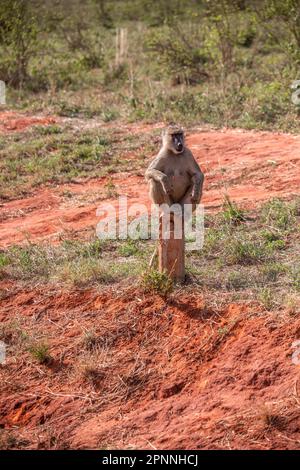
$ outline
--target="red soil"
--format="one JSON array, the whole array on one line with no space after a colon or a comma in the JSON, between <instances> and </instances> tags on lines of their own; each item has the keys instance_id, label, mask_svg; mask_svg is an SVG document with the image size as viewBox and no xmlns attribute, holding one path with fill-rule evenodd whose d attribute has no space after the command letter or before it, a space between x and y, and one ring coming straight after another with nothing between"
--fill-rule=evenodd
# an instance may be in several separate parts
<instances>
[{"instance_id":1,"label":"red soil","mask_svg":"<svg viewBox=\"0 0 300 470\"><path fill-rule=\"evenodd\" d=\"M300 177L300 137L291 135L226 129L219 131L206 130L193 133L186 139L206 175L203 202L207 210L213 210L221 206L225 193L229 195L231 199L244 206L250 207L269 198L277 196L287 198L299 193ZM29 239L33 240L45 238L58 239L63 232L87 230L94 231L99 219L96 215L96 210L105 200L105 177L80 183L60 186L54 188L41 188L32 195L21 200L10 201L2 203L0 219L0 246L6 246ZM131 174L116 174L112 178L119 195L127 195L129 204L137 202L149 206L147 186L143 177L134 174L134 169ZM73 198L67 201L62 197L63 191L71 191ZM108 201L116 207L119 201L115 198ZM148 127L139 131L148 132Z\"/></svg>"},{"instance_id":2,"label":"red soil","mask_svg":"<svg viewBox=\"0 0 300 470\"><path fill-rule=\"evenodd\" d=\"M281 315L281 320L274 314L263 314L256 305L231 304L220 309L206 305L203 296L189 292L178 294L167 302L157 296L145 296L138 291L106 292L45 290L41 287L28 292L21 290L10 293L0 308L1 322L18 320L23 330L38 338L40 332L47 336L53 360L49 365L39 365L32 360L27 352L8 353L7 364L0 369L2 388L0 425L8 432L17 432L23 448L99 448L194 449L298 449L300 444L300 426L299 367L291 363L292 344L300 335L300 318L292 321ZM98 338L98 353L93 352L93 382L89 383L83 373L87 352L83 344L84 332L92 329ZM7 342L12 348L16 340L8 334Z\"/></svg>"},{"instance_id":3,"label":"red soil","mask_svg":"<svg viewBox=\"0 0 300 470\"><path fill-rule=\"evenodd\" d=\"M57 120L53 117L37 116L31 117L33 116L27 116L23 114L19 114L11 111L7 111L3 112L0 112L0 132L22 131L34 125L47 125L55 123Z\"/></svg>"}]
</instances>

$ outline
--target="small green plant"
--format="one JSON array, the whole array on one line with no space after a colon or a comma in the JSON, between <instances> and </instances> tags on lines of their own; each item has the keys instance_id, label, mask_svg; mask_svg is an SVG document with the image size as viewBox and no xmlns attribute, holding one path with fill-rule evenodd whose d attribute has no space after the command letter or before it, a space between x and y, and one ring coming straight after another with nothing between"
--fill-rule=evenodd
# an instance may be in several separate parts
<instances>
[{"instance_id":1,"label":"small green plant","mask_svg":"<svg viewBox=\"0 0 300 470\"><path fill-rule=\"evenodd\" d=\"M73 260L67 261L57 270L57 279L75 286L79 287L83 287L92 284L98 283L103 284L111 282L112 280L111 276L107 267L102 264L99 260L92 258L85 258L81 257L81 258Z\"/></svg>"},{"instance_id":2,"label":"small green plant","mask_svg":"<svg viewBox=\"0 0 300 470\"><path fill-rule=\"evenodd\" d=\"M173 282L169 275L164 272L160 272L156 270L150 270L142 274L141 283L142 287L145 292L157 293L163 296L166 296L172 292L173 288Z\"/></svg>"},{"instance_id":3,"label":"small green plant","mask_svg":"<svg viewBox=\"0 0 300 470\"><path fill-rule=\"evenodd\" d=\"M226 288L228 289L232 289L237 290L242 289L246 287L248 283L248 279L247 278L243 273L234 271L230 272L226 281Z\"/></svg>"},{"instance_id":4,"label":"small green plant","mask_svg":"<svg viewBox=\"0 0 300 470\"><path fill-rule=\"evenodd\" d=\"M102 114L102 118L104 122L110 122L117 119L119 116L119 115L118 111L114 110L104 110Z\"/></svg>"},{"instance_id":5,"label":"small green plant","mask_svg":"<svg viewBox=\"0 0 300 470\"><path fill-rule=\"evenodd\" d=\"M300 267L298 266L299 267L294 267L291 271L292 284L295 290L300 291Z\"/></svg>"},{"instance_id":6,"label":"small green plant","mask_svg":"<svg viewBox=\"0 0 300 470\"><path fill-rule=\"evenodd\" d=\"M281 230L286 231L290 231L293 227L295 223L295 219L296 211L294 205L285 202L277 198L274 198L263 206L261 214L263 222L273 229Z\"/></svg>"},{"instance_id":7,"label":"small green plant","mask_svg":"<svg viewBox=\"0 0 300 470\"><path fill-rule=\"evenodd\" d=\"M0 253L0 268L4 267L10 264L10 262L9 258L6 254L2 253Z\"/></svg>"},{"instance_id":8,"label":"small green plant","mask_svg":"<svg viewBox=\"0 0 300 470\"><path fill-rule=\"evenodd\" d=\"M267 256L266 250L258 243L240 237L238 238L232 238L225 247L225 261L231 264L241 264L248 265L255 264L264 260Z\"/></svg>"},{"instance_id":9,"label":"small green plant","mask_svg":"<svg viewBox=\"0 0 300 470\"><path fill-rule=\"evenodd\" d=\"M287 270L287 268L281 264L276 262L272 262L263 266L262 265L261 271L264 279L269 282L275 282L278 278L280 274L284 274Z\"/></svg>"},{"instance_id":10,"label":"small green plant","mask_svg":"<svg viewBox=\"0 0 300 470\"><path fill-rule=\"evenodd\" d=\"M121 245L118 250L121 255L125 257L128 257L136 255L139 253L139 249L137 244L135 240L129 240L122 244Z\"/></svg>"},{"instance_id":11,"label":"small green plant","mask_svg":"<svg viewBox=\"0 0 300 470\"><path fill-rule=\"evenodd\" d=\"M205 233L203 251L205 255L211 257L215 257L217 251L219 247L222 242L222 238L224 237L224 233L220 230L213 227L208 227L205 231Z\"/></svg>"},{"instance_id":12,"label":"small green plant","mask_svg":"<svg viewBox=\"0 0 300 470\"><path fill-rule=\"evenodd\" d=\"M267 243L271 243L275 241L277 241L281 239L281 235L277 232L276 232L269 230L262 230L261 235L263 238Z\"/></svg>"},{"instance_id":13,"label":"small green plant","mask_svg":"<svg viewBox=\"0 0 300 470\"><path fill-rule=\"evenodd\" d=\"M37 133L41 135L48 135L57 134L61 134L63 131L62 127L61 127L57 125L51 125L47 126L35 126L34 128Z\"/></svg>"},{"instance_id":14,"label":"small green plant","mask_svg":"<svg viewBox=\"0 0 300 470\"><path fill-rule=\"evenodd\" d=\"M290 316L293 316L299 313L300 311L300 307L299 296L294 294L287 294L284 299L284 305L287 309L288 312Z\"/></svg>"},{"instance_id":15,"label":"small green plant","mask_svg":"<svg viewBox=\"0 0 300 470\"><path fill-rule=\"evenodd\" d=\"M72 117L70 118L77 117L83 111L80 107L80 106L73 104L65 102L66 101L61 101L59 104L58 114L61 116L66 117Z\"/></svg>"},{"instance_id":16,"label":"small green plant","mask_svg":"<svg viewBox=\"0 0 300 470\"><path fill-rule=\"evenodd\" d=\"M258 298L259 300L267 310L268 310L275 306L274 296L272 291L270 288L266 287L263 287L259 293Z\"/></svg>"},{"instance_id":17,"label":"small green plant","mask_svg":"<svg viewBox=\"0 0 300 470\"><path fill-rule=\"evenodd\" d=\"M245 221L245 215L244 211L231 201L228 195L225 195L224 199L223 208L223 214L222 214L226 222L235 225L240 224L240 223Z\"/></svg>"},{"instance_id":18,"label":"small green plant","mask_svg":"<svg viewBox=\"0 0 300 470\"><path fill-rule=\"evenodd\" d=\"M286 245L285 241L281 239L277 240L275 240L271 242L266 243L266 248L271 252L275 250L281 250L285 249Z\"/></svg>"},{"instance_id":19,"label":"small green plant","mask_svg":"<svg viewBox=\"0 0 300 470\"><path fill-rule=\"evenodd\" d=\"M281 250L285 248L286 244L284 239L282 238L281 233L272 231L273 230L263 230L261 233L262 237L265 242L265 246L267 250L271 252L277 250Z\"/></svg>"},{"instance_id":20,"label":"small green plant","mask_svg":"<svg viewBox=\"0 0 300 470\"><path fill-rule=\"evenodd\" d=\"M99 239L98 238L88 243L84 246L83 247L81 252L83 257L92 258L92 257L96 257L96 258L100 256L102 252L103 248L103 242Z\"/></svg>"},{"instance_id":21,"label":"small green plant","mask_svg":"<svg viewBox=\"0 0 300 470\"><path fill-rule=\"evenodd\" d=\"M218 328L218 334L221 336L225 336L229 331L228 327L225 326L223 327Z\"/></svg>"},{"instance_id":22,"label":"small green plant","mask_svg":"<svg viewBox=\"0 0 300 470\"><path fill-rule=\"evenodd\" d=\"M118 196L118 195L117 191L116 186L111 178L110 177L108 181L104 186L106 190L106 194L107 198L112 198Z\"/></svg>"},{"instance_id":23,"label":"small green plant","mask_svg":"<svg viewBox=\"0 0 300 470\"><path fill-rule=\"evenodd\" d=\"M38 342L29 347L28 349L32 357L36 360L41 364L46 364L51 362L52 358L49 352L49 347L46 343L42 342Z\"/></svg>"}]
</instances>

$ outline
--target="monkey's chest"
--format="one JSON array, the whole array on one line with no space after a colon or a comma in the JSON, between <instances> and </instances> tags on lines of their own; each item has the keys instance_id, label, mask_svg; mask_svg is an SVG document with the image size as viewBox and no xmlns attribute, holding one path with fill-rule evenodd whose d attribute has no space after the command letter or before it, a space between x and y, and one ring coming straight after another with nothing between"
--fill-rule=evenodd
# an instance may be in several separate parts
<instances>
[{"instance_id":1,"label":"monkey's chest","mask_svg":"<svg viewBox=\"0 0 300 470\"><path fill-rule=\"evenodd\" d=\"M190 184L190 179L189 175L185 172L179 169L175 169L170 173L169 177L172 190L172 195L175 202L177 202L183 197L186 192L186 191Z\"/></svg>"}]
</instances>

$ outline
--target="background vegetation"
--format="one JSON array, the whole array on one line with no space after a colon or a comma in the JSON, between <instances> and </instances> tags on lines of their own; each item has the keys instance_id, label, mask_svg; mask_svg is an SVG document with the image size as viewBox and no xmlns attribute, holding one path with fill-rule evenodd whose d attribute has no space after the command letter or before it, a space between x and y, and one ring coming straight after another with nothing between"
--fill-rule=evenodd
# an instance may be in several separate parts
<instances>
[{"instance_id":1,"label":"background vegetation","mask_svg":"<svg viewBox=\"0 0 300 470\"><path fill-rule=\"evenodd\" d=\"M0 78L7 83L8 91L7 101L9 105L37 111L46 109L64 116L99 117L105 121L120 119L131 121L181 120L185 124L203 123L251 128L280 129L290 131L299 130L299 109L291 100L291 84L297 79L300 59L300 0L155 0L67 0L63 1L49 0L2 0L0 6Z\"/></svg>"}]
</instances>

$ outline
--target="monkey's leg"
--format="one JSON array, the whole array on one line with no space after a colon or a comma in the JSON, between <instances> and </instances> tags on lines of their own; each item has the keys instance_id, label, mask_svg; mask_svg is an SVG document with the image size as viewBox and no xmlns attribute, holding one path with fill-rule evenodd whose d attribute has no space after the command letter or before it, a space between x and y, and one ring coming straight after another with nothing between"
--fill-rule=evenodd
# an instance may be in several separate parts
<instances>
[{"instance_id":1,"label":"monkey's leg","mask_svg":"<svg viewBox=\"0 0 300 470\"><path fill-rule=\"evenodd\" d=\"M180 204L182 207L183 212L184 210L184 206L187 205L191 205L192 207L192 212L194 212L196 208L197 204L199 204L201 197L199 197L199 201L193 202L192 201L192 194L193 186L189 187L182 199L181 198Z\"/></svg>"},{"instance_id":2,"label":"monkey's leg","mask_svg":"<svg viewBox=\"0 0 300 470\"><path fill-rule=\"evenodd\" d=\"M164 204L172 205L172 201L170 197L164 190L161 182L151 179L150 182L150 195L151 199L154 203L159 205Z\"/></svg>"}]
</instances>

